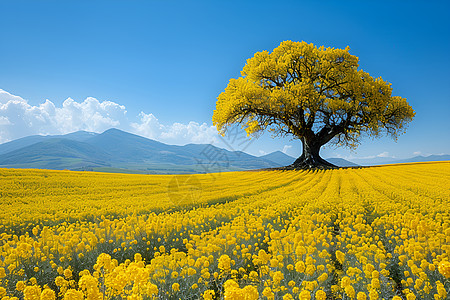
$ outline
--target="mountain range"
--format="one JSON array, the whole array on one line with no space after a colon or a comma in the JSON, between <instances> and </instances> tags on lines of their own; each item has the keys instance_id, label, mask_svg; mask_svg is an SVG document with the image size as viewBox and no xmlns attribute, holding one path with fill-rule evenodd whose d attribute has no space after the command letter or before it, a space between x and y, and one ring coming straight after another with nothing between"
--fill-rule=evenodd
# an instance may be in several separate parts
<instances>
[{"instance_id":1,"label":"mountain range","mask_svg":"<svg viewBox=\"0 0 450 300\"><path fill-rule=\"evenodd\" d=\"M183 146L171 145L166 144L116 129L109 129L102 133L95 133L83 131L74 132L64 135L54 135L44 136L40 135L30 136L11 141L0 145L0 167L15 168L29 168L81 170L107 172L155 174L199 173L248 170L279 167L289 165L296 159L278 150L263 156L257 157L241 151L231 151L208 144L188 144ZM371 164L370 161L359 161L351 162L341 158L326 158L330 162L341 167L354 167L360 165L450 160L450 155L433 155L428 157L418 156L408 159L395 161L387 160Z\"/></svg>"},{"instance_id":2,"label":"mountain range","mask_svg":"<svg viewBox=\"0 0 450 300\"><path fill-rule=\"evenodd\" d=\"M134 173L157 173L161 174L188 173L201 173L246 170L279 167L292 163L295 159L279 151L260 157L253 156L241 151L230 151L207 144L188 144L183 146L169 145L116 129L110 129L100 134L80 131L65 135L51 136L31 136L0 144L0 167L19 168L35 168L81 170Z\"/></svg>"},{"instance_id":3,"label":"mountain range","mask_svg":"<svg viewBox=\"0 0 450 300\"><path fill-rule=\"evenodd\" d=\"M420 155L405 159L398 159L390 157L385 157L363 158L353 158L351 161L359 165L364 166L384 165L387 164L410 163L420 162L443 161L450 161L450 155L444 154L439 155L430 155L426 156Z\"/></svg>"}]
</instances>

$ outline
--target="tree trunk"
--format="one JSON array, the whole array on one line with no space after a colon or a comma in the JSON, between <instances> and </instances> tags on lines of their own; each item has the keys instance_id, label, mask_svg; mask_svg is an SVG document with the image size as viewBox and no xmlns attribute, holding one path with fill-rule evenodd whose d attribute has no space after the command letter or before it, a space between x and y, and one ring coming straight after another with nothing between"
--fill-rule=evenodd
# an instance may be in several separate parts
<instances>
[{"instance_id":1,"label":"tree trunk","mask_svg":"<svg viewBox=\"0 0 450 300\"><path fill-rule=\"evenodd\" d=\"M297 158L293 164L287 167L294 169L325 169L338 168L334 165L321 158L319 153L322 145L320 141L314 140L307 140L306 138L302 138L303 148L303 152L301 156Z\"/></svg>"}]
</instances>

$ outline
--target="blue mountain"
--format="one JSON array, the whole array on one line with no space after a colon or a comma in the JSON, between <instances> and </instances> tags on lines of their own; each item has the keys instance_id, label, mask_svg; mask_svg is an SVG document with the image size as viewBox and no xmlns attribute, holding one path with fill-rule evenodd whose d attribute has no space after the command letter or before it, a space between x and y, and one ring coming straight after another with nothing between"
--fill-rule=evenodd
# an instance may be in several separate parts
<instances>
[{"instance_id":1,"label":"blue mountain","mask_svg":"<svg viewBox=\"0 0 450 300\"><path fill-rule=\"evenodd\" d=\"M100 134L81 132L77 132L65 135L55 136L31 136L0 145L0 167L21 168L37 168L104 171L113 172L164 173L187 173L210 172L245 170L278 167L280 164L264 158L256 157L240 151L230 151L207 144L190 144L183 146L169 145L116 129L110 129Z\"/></svg>"}]
</instances>

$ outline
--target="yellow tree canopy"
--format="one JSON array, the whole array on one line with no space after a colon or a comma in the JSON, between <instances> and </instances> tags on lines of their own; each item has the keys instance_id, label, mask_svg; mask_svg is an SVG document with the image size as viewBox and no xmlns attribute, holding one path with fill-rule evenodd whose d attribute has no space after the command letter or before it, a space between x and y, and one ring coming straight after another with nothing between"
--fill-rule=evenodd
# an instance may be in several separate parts
<instances>
[{"instance_id":1,"label":"yellow tree canopy","mask_svg":"<svg viewBox=\"0 0 450 300\"><path fill-rule=\"evenodd\" d=\"M284 41L270 53L266 51L259 52L249 59L241 72L241 77L231 80L223 93L219 94L213 116L213 123L221 134L225 134L228 126L237 123L242 124L249 136L267 128L276 135L290 135L319 147L331 141L344 146L355 147L359 142L360 135L363 131L375 137L384 132L395 138L413 118L415 113L404 97L392 96L391 84L379 77L375 79L362 70L358 70L358 57L349 54L349 47L341 49L319 47L305 42Z\"/></svg>"}]
</instances>

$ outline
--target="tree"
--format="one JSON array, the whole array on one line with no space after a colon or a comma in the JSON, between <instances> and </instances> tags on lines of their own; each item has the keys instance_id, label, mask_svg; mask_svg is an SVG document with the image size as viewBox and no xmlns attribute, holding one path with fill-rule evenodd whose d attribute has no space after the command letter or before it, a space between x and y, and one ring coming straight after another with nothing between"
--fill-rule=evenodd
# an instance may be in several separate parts
<instances>
[{"instance_id":1,"label":"tree","mask_svg":"<svg viewBox=\"0 0 450 300\"><path fill-rule=\"evenodd\" d=\"M403 132L407 123L411 121L415 113L404 97L392 96L391 84L380 78L375 79L362 70L358 70L358 57L349 54L349 47L341 49L319 47L303 42L284 41L270 53L266 51L258 52L248 60L241 73L241 77L230 80L225 90L218 96L213 116L213 123L221 134L225 135L228 127L234 124L241 124L249 136L254 136L267 129L277 136L289 136L302 141L303 149L302 155L290 166L294 168L326 168L334 166L321 158L319 154L321 147L328 143L353 148L360 144L362 133L375 137L385 133L396 139L399 133Z\"/></svg>"}]
</instances>

